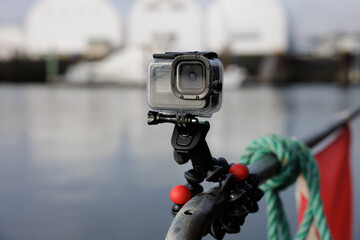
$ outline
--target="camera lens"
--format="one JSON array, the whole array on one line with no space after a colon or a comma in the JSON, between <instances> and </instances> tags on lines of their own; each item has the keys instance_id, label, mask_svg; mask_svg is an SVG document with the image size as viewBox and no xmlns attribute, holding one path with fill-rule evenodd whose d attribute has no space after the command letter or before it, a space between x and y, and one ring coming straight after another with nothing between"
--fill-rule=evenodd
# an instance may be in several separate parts
<instances>
[{"instance_id":1,"label":"camera lens","mask_svg":"<svg viewBox=\"0 0 360 240\"><path fill-rule=\"evenodd\" d=\"M200 62L192 61L190 62L183 62L178 64L177 69L177 88L179 92L185 94L198 95L202 93L205 89L205 69L202 63Z\"/></svg>"},{"instance_id":2,"label":"camera lens","mask_svg":"<svg viewBox=\"0 0 360 240\"><path fill-rule=\"evenodd\" d=\"M188 82L195 83L198 79L199 75L198 72L192 69L188 71L186 75L186 78Z\"/></svg>"},{"instance_id":3,"label":"camera lens","mask_svg":"<svg viewBox=\"0 0 360 240\"><path fill-rule=\"evenodd\" d=\"M197 88L201 87L201 71L202 69L197 66L198 67L189 67L184 73L182 77L182 84L184 88Z\"/></svg>"}]
</instances>

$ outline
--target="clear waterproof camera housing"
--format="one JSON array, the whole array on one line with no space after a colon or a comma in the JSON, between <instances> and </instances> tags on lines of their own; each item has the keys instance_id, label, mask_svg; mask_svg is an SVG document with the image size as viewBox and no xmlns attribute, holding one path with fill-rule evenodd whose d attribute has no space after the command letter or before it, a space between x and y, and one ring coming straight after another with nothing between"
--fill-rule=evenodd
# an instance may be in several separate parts
<instances>
[{"instance_id":1,"label":"clear waterproof camera housing","mask_svg":"<svg viewBox=\"0 0 360 240\"><path fill-rule=\"evenodd\" d=\"M217 58L217 54L212 52L168 52L163 54L153 54L153 60L149 63L148 70L147 90L148 92L148 104L154 110L167 113L191 114L196 116L205 117L209 117L220 109L222 100L223 68L221 61Z\"/></svg>"}]
</instances>

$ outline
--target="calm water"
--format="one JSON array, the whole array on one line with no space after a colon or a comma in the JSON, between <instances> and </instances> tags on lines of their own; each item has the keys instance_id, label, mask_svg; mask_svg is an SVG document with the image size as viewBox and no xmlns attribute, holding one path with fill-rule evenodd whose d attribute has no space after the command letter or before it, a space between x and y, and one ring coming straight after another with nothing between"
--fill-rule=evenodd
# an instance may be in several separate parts
<instances>
[{"instance_id":1,"label":"calm water","mask_svg":"<svg viewBox=\"0 0 360 240\"><path fill-rule=\"evenodd\" d=\"M53 86L21 86L1 85L0 93L0 239L31 239L163 239L171 222L169 192L174 185L186 183L183 174L190 166L178 166L172 158L171 139L172 125L147 126L146 121L147 106L145 89L102 88ZM328 85L316 86L296 86L278 89L265 87L226 92L222 110L211 119L211 128L207 140L214 157L224 156L230 162L238 161L242 151L251 140L268 133L276 133L288 136L305 136L322 127L333 118L335 114L349 106L360 104L360 87L345 90ZM352 150L355 206L354 239L360 239L360 205L360 178L358 173L360 169L360 127L360 119L352 122L353 134L353 145ZM234 236L228 235L227 239L266 239L265 203L262 199L259 212L248 217L240 234ZM294 232L296 218L293 187L281 194Z\"/></svg>"}]
</instances>

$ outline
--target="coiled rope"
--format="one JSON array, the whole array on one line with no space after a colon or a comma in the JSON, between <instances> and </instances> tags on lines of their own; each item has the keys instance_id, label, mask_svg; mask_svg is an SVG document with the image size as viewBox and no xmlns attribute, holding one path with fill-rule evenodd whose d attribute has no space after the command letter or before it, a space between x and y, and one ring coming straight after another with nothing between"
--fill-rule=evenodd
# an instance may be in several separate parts
<instances>
[{"instance_id":1,"label":"coiled rope","mask_svg":"<svg viewBox=\"0 0 360 240\"><path fill-rule=\"evenodd\" d=\"M249 144L241 158L241 162L247 165L256 162L266 155L273 154L281 163L281 170L280 174L265 182L261 187L265 192L267 201L267 214L268 240L277 240L279 235L282 240L287 240L291 238L289 227L279 194L279 192L295 182L299 174L303 174L308 186L310 194L308 204L302 221L299 228L296 233L294 239L305 239L308 233L310 227L314 219L320 236L322 240L332 239L323 210L323 205L320 196L319 174L317 164L310 150L303 144L297 141L282 137L278 135L268 135L255 140Z\"/></svg>"}]
</instances>

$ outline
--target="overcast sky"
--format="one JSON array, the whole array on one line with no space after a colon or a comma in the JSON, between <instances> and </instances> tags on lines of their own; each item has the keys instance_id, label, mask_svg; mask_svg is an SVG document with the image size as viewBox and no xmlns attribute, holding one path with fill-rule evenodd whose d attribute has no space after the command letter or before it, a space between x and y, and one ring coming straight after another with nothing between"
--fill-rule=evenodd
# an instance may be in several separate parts
<instances>
[{"instance_id":1,"label":"overcast sky","mask_svg":"<svg viewBox=\"0 0 360 240\"><path fill-rule=\"evenodd\" d=\"M298 39L305 39L309 36L325 33L329 33L337 31L350 32L360 32L360 0L281 0L284 4L291 20L291 34L298 46L302 43ZM5 24L9 23L22 24L26 14L29 9L37 0L0 0L0 24ZM130 8L133 0L107 0L112 3L122 16L126 15ZM204 6L213 0L195 0Z\"/></svg>"}]
</instances>

